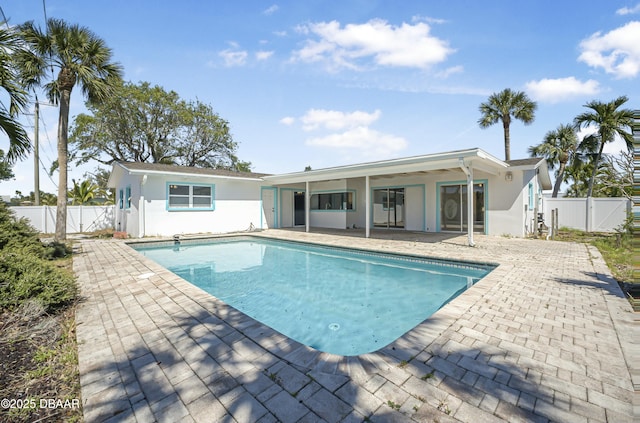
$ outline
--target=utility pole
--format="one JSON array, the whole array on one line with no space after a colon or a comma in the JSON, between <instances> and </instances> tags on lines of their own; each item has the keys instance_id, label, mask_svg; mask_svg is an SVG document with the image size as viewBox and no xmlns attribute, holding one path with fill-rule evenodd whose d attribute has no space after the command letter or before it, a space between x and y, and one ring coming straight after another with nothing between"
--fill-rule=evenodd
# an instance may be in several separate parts
<instances>
[{"instance_id":1,"label":"utility pole","mask_svg":"<svg viewBox=\"0 0 640 423\"><path fill-rule=\"evenodd\" d=\"M39 174L39 103L36 98L34 113L35 122L34 135L34 197L35 207L40 205Z\"/></svg>"}]
</instances>

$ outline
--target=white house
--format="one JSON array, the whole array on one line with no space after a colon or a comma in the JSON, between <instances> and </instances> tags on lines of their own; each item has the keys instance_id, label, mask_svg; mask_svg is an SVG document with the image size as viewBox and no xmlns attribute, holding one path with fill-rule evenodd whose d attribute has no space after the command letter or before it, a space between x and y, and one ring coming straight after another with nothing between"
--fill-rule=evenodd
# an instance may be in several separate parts
<instances>
[{"instance_id":1,"label":"white house","mask_svg":"<svg viewBox=\"0 0 640 423\"><path fill-rule=\"evenodd\" d=\"M502 161L477 148L472 149L394 159L277 175L235 172L144 163L114 163L108 186L116 189L116 228L136 237L193 233L221 233L252 229L282 228L299 226L306 228L363 228L368 237L372 228L432 232L466 232L472 245L474 233L522 237L533 231L535 211L542 210L542 190L552 188L545 158Z\"/></svg>"}]
</instances>

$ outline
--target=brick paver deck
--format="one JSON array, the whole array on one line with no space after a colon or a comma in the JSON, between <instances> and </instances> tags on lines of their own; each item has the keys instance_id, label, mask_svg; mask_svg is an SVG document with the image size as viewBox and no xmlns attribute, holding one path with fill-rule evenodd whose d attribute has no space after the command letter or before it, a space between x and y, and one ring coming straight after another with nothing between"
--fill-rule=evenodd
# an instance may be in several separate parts
<instances>
[{"instance_id":1,"label":"brick paver deck","mask_svg":"<svg viewBox=\"0 0 640 423\"><path fill-rule=\"evenodd\" d=\"M633 312L596 248L574 243L478 236L476 248L465 246L465 238L409 233L377 232L368 240L356 231L325 233L272 230L259 235L386 251L498 263L499 268L392 344L377 352L354 357L341 357L318 352L289 339L228 306L135 252L122 241L82 240L82 253L73 260L84 300L76 313L80 374L85 421L142 422L361 422L367 418L374 422L633 422L640 383L638 315Z\"/></svg>"}]
</instances>

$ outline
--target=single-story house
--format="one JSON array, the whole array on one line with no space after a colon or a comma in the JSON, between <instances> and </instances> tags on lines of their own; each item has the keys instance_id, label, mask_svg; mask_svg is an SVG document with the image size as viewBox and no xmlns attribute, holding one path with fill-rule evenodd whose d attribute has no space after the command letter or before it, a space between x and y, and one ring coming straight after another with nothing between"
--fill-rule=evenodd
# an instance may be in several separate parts
<instances>
[{"instance_id":1,"label":"single-story house","mask_svg":"<svg viewBox=\"0 0 640 423\"><path fill-rule=\"evenodd\" d=\"M542 190L552 189L546 159L538 158L503 161L479 149L470 149L340 166L322 169L272 175L146 163L114 162L108 186L116 189L116 230L125 231L133 237L202 233L220 233L271 228L304 227L308 232L312 227L344 229L361 228L368 237L372 228L430 232L467 233L473 245L473 233L522 237L534 231L536 211L542 210Z\"/></svg>"}]
</instances>

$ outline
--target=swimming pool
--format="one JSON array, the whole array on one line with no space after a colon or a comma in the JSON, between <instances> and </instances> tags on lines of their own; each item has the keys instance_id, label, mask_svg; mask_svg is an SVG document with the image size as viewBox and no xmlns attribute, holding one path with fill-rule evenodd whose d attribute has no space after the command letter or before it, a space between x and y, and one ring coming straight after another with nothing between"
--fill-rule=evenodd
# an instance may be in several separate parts
<instances>
[{"instance_id":1,"label":"swimming pool","mask_svg":"<svg viewBox=\"0 0 640 423\"><path fill-rule=\"evenodd\" d=\"M401 256L253 237L236 237L199 243L162 246L133 246L142 254L233 307L293 339L318 350L345 356L357 355L377 350L389 344L420 323L491 271L495 266Z\"/></svg>"}]
</instances>

